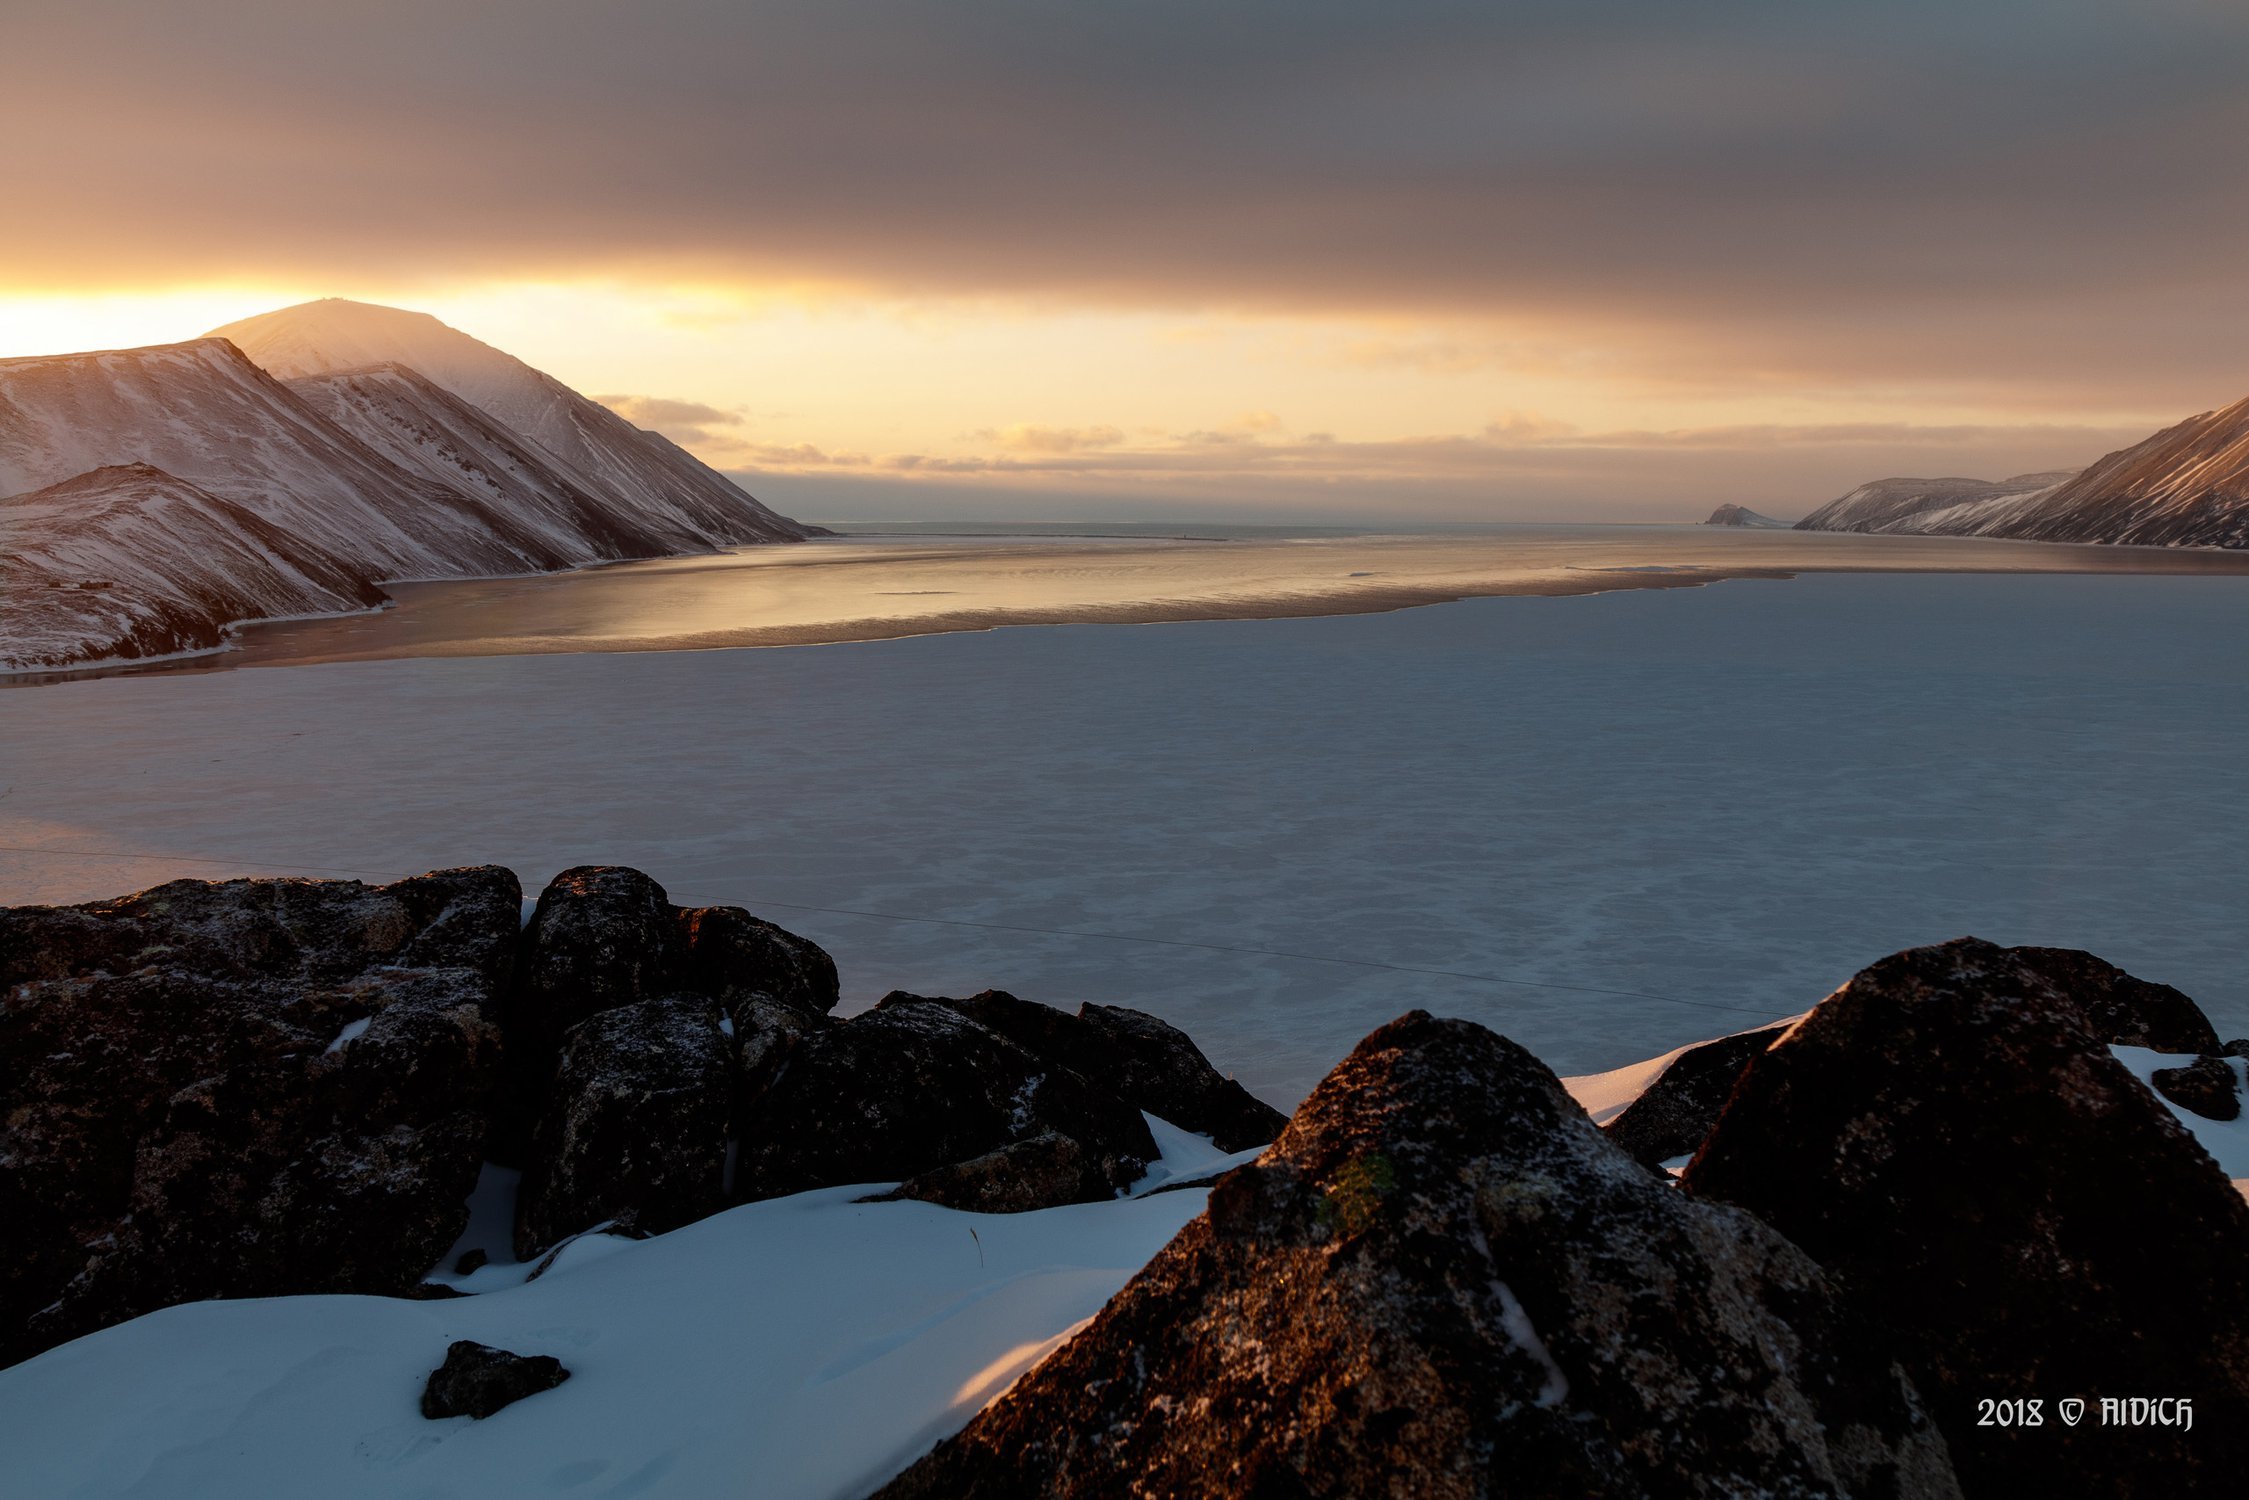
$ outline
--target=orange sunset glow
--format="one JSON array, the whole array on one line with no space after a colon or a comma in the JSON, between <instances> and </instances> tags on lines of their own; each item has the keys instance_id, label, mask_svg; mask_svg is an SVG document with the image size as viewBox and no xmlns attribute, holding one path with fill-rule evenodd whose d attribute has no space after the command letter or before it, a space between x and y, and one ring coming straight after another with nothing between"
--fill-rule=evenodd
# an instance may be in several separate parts
<instances>
[{"instance_id":1,"label":"orange sunset glow","mask_svg":"<svg viewBox=\"0 0 2249 1500\"><path fill-rule=\"evenodd\" d=\"M1796 514L1872 472L2001 473L2079 465L2175 414L2229 398L2239 362L2216 314L2245 296L2229 256L2249 203L2229 141L2249 132L2222 10L2183 6L2177 28L2122 39L2092 12L2020 33L1966 11L1913 28L1868 9L1714 15L1689 33L1656 6L1629 33L1436 12L1413 25L1376 29L1342 10L1296 16L1285 35L1197 7L1092 7L1060 27L1017 32L993 14L909 5L869 36L810 6L689 7L663 28L602 5L395 8L373 14L239 3L100 21L101 7L28 5L0 23L0 115L20 149L0 171L16 233L0 261L0 356L176 341L267 308L333 295L420 309L554 372L797 511L823 515L1277 513L1350 517L1670 519L1728 499ZM2151 145L2183 190L2156 195L2125 141ZM2096 126L2071 101L2091 91L2105 102Z\"/></svg>"}]
</instances>

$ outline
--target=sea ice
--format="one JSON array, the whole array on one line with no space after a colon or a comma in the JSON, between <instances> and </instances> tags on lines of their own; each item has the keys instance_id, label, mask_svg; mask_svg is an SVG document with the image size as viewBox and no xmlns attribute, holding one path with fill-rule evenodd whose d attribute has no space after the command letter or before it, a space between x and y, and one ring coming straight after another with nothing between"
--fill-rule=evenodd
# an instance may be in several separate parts
<instances>
[{"instance_id":1,"label":"sea ice","mask_svg":"<svg viewBox=\"0 0 2249 1500\"><path fill-rule=\"evenodd\" d=\"M1587 1073L1805 1009L1875 957L1959 935L2080 947L2195 996L2227 1037L2249 1033L2239 936L2249 920L2249 581L2242 578L1826 575L1570 598L1492 598L1375 616L1137 626L1079 625L780 650L403 660L74 682L0 693L0 901L87 899L182 875L333 873L379 877L474 861L511 864L532 888L567 865L613 860L649 870L683 903L735 902L823 942L841 963L847 1012L893 988L1135 1005L1185 1028L1221 1068L1286 1108L1371 1028L1414 1006L1488 1023L1567 1072Z\"/></svg>"}]
</instances>

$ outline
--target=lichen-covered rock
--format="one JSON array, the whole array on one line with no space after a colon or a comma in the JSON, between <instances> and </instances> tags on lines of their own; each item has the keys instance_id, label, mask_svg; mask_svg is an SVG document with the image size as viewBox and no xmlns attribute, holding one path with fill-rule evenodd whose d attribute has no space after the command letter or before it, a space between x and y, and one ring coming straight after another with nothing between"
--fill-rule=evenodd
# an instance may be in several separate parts
<instances>
[{"instance_id":1,"label":"lichen-covered rock","mask_svg":"<svg viewBox=\"0 0 2249 1500\"><path fill-rule=\"evenodd\" d=\"M803 1036L773 1078L749 1102L739 1129L738 1191L743 1198L767 1198L823 1186L906 1180L1052 1130L1075 1141L1084 1151L1084 1172L1070 1202L1111 1196L1140 1177L1157 1152L1138 1109L1066 1068L1020 1046L945 1003L892 1000L873 1010Z\"/></svg>"},{"instance_id":2,"label":"lichen-covered rock","mask_svg":"<svg viewBox=\"0 0 2249 1500\"><path fill-rule=\"evenodd\" d=\"M2095 1035L2107 1043L2148 1048L2159 1052L2207 1054L2220 1050L2215 1028L2193 1000L2175 988L2140 979L2085 951L2042 947L2018 947L2007 950L2015 959L2067 996L2081 1009Z\"/></svg>"},{"instance_id":3,"label":"lichen-covered rock","mask_svg":"<svg viewBox=\"0 0 2249 1500\"><path fill-rule=\"evenodd\" d=\"M1285 1125L1288 1118L1216 1070L1187 1034L1149 1014L1119 1007L1085 1003L1075 1015L994 989L963 999L934 999L896 992L878 1004L937 1003L950 1006L1036 1054L1052 1060L1173 1125L1211 1137L1220 1150L1234 1152L1271 1142Z\"/></svg>"},{"instance_id":4,"label":"lichen-covered rock","mask_svg":"<svg viewBox=\"0 0 2249 1500\"><path fill-rule=\"evenodd\" d=\"M1889 1337L1945 1428L1959 1472L1971 1493L2174 1495L2235 1493L2249 1467L2249 1279L2249 1207L2176 1119L2107 1051L2116 1018L2100 1011L2115 983L2095 969L2092 1015L2063 980L2086 968L1968 939L1893 955L1857 975L1754 1061L1681 1182L1688 1196L1742 1206L1764 1218L1823 1263ZM2108 1395L2192 1397L2194 1428L2058 1422L2055 1401ZM2044 1425L1980 1425L1979 1401L2043 1400Z\"/></svg>"},{"instance_id":5,"label":"lichen-covered rock","mask_svg":"<svg viewBox=\"0 0 2249 1500\"><path fill-rule=\"evenodd\" d=\"M1687 1200L1606 1141L1535 1057L1481 1027L1414 1013L1377 1031L1322 1083L1264 1158L1221 1179L1208 1207L1081 1332L882 1493L887 1497L1687 1495L1945 1496L1957 1493L1941 1439L1897 1365L1872 1348L1817 1264L1750 1215Z\"/></svg>"},{"instance_id":6,"label":"lichen-covered rock","mask_svg":"<svg viewBox=\"0 0 2249 1500\"><path fill-rule=\"evenodd\" d=\"M778 1002L817 1017L832 1011L839 998L838 970L832 958L816 944L736 907L683 908L677 915L679 961L673 977L678 988L709 995L725 1004L755 996Z\"/></svg>"},{"instance_id":7,"label":"lichen-covered rock","mask_svg":"<svg viewBox=\"0 0 2249 1500\"><path fill-rule=\"evenodd\" d=\"M2156 1090L2179 1107L2205 1118L2220 1122L2238 1119L2241 1114L2238 1081L2231 1063L2222 1056L2203 1056L2186 1065L2154 1070L2149 1079Z\"/></svg>"},{"instance_id":8,"label":"lichen-covered rock","mask_svg":"<svg viewBox=\"0 0 2249 1500\"><path fill-rule=\"evenodd\" d=\"M645 1233L661 1233L725 1207L725 1157L735 1086L733 1057L716 1003L700 995L681 995L608 1009L581 1021L567 1033L519 1192L516 1248L519 1259L530 1259L560 1239L606 1221L619 1221Z\"/></svg>"},{"instance_id":9,"label":"lichen-covered rock","mask_svg":"<svg viewBox=\"0 0 2249 1500\"><path fill-rule=\"evenodd\" d=\"M444 871L383 887L325 881L176 882L112 902L0 911L0 1216L10 1248L0 1266L0 1358L12 1359L159 1306L191 1298L307 1291L394 1292L414 1286L461 1230L502 1058L495 985L511 966L520 891L507 870Z\"/></svg>"},{"instance_id":10,"label":"lichen-covered rock","mask_svg":"<svg viewBox=\"0 0 2249 1500\"><path fill-rule=\"evenodd\" d=\"M986 1213L1020 1213L1073 1201L1083 1196L1086 1176L1085 1150L1075 1141L1054 1131L1046 1131L973 1158L922 1173L887 1193L874 1195L863 1201L917 1200L966 1211Z\"/></svg>"},{"instance_id":11,"label":"lichen-covered rock","mask_svg":"<svg viewBox=\"0 0 2249 1500\"><path fill-rule=\"evenodd\" d=\"M1638 1098L1602 1127L1611 1141L1650 1167L1695 1151L1711 1128L1748 1063L1770 1046L1783 1028L1769 1027L1714 1040L1681 1053Z\"/></svg>"},{"instance_id":12,"label":"lichen-covered rock","mask_svg":"<svg viewBox=\"0 0 2249 1500\"><path fill-rule=\"evenodd\" d=\"M551 1355L526 1356L463 1339L450 1344L444 1362L428 1376L420 1401L421 1415L433 1421L459 1416L483 1420L525 1397L556 1388L570 1378L571 1372Z\"/></svg>"}]
</instances>

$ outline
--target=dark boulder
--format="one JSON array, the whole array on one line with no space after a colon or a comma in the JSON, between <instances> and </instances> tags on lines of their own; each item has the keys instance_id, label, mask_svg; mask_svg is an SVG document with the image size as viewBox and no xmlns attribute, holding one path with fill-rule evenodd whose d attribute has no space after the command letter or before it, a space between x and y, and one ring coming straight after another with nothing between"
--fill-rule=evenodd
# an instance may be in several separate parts
<instances>
[{"instance_id":1,"label":"dark boulder","mask_svg":"<svg viewBox=\"0 0 2249 1500\"><path fill-rule=\"evenodd\" d=\"M2249 1058L2249 1038L2236 1038L2225 1042L2219 1050L2220 1055L2234 1057Z\"/></svg>"},{"instance_id":2,"label":"dark boulder","mask_svg":"<svg viewBox=\"0 0 2249 1500\"><path fill-rule=\"evenodd\" d=\"M1151 1015L1130 1009L1087 1003L1077 1014L1093 1038L1078 1066L1090 1076L1100 1078L1150 1114L1189 1131L1211 1137L1220 1151L1235 1152L1270 1143L1284 1130L1289 1118L1216 1070L1186 1033Z\"/></svg>"},{"instance_id":3,"label":"dark boulder","mask_svg":"<svg viewBox=\"0 0 2249 1500\"><path fill-rule=\"evenodd\" d=\"M2183 1127L2112 1055L2114 971L2093 970L2093 1013L2056 976L2084 975L2086 966L1967 939L1893 955L1860 973L1754 1061L1681 1182L1686 1195L1750 1209L1820 1260L1889 1337L1943 1425L1968 1489L1987 1494L2181 1495L2237 1492L2249 1450L2249 1208ZM2194 1429L2057 1422L2056 1401L2110 1395L2192 1397ZM1980 1425L1980 1401L2043 1400L2043 1426Z\"/></svg>"},{"instance_id":4,"label":"dark boulder","mask_svg":"<svg viewBox=\"0 0 2249 1500\"><path fill-rule=\"evenodd\" d=\"M1651 1168L1677 1157L1691 1154L1708 1134L1738 1080L1751 1061L1770 1046L1785 1027L1768 1027L1715 1040L1683 1051L1637 1099L1601 1127L1612 1142Z\"/></svg>"},{"instance_id":5,"label":"dark boulder","mask_svg":"<svg viewBox=\"0 0 2249 1500\"><path fill-rule=\"evenodd\" d=\"M606 1010L578 1023L566 1035L520 1190L516 1234L517 1258L527 1260L569 1235L612 1220L654 1234L694 1221L725 1206L725 1163L735 1084L733 1056L716 1003L699 995L681 995Z\"/></svg>"},{"instance_id":6,"label":"dark boulder","mask_svg":"<svg viewBox=\"0 0 2249 1500\"><path fill-rule=\"evenodd\" d=\"M638 870L613 866L584 866L563 871L546 886L523 933L517 1024L528 1038L536 1038L550 1056L569 1027L604 1010L659 997L676 989L672 977L679 946L677 912L658 883Z\"/></svg>"},{"instance_id":7,"label":"dark boulder","mask_svg":"<svg viewBox=\"0 0 2249 1500\"><path fill-rule=\"evenodd\" d=\"M734 907L678 908L660 884L638 870L620 866L585 866L563 871L545 888L523 936L521 995L526 1027L558 1042L562 1031L603 1010L683 991L705 994L723 1003L758 995L819 1017L837 1004L838 982L834 961L814 943Z\"/></svg>"},{"instance_id":8,"label":"dark boulder","mask_svg":"<svg viewBox=\"0 0 2249 1500\"><path fill-rule=\"evenodd\" d=\"M1019 1213L1077 1200L1085 1195L1086 1170L1085 1151L1075 1140L1053 1131L1047 1131L962 1162L954 1163L919 1174L888 1193L873 1195L863 1201L917 1200L961 1210L985 1213Z\"/></svg>"},{"instance_id":9,"label":"dark boulder","mask_svg":"<svg viewBox=\"0 0 2249 1500\"><path fill-rule=\"evenodd\" d=\"M570 1378L571 1372L552 1356L526 1356L467 1340L452 1342L443 1363L428 1376L420 1402L421 1415L433 1421L459 1416L483 1419L526 1397L556 1388Z\"/></svg>"},{"instance_id":10,"label":"dark boulder","mask_svg":"<svg viewBox=\"0 0 2249 1500\"><path fill-rule=\"evenodd\" d=\"M2154 1070L2150 1077L2153 1087L2172 1103L2201 1117L2221 1122L2239 1119L2241 1112L2237 1078L2229 1060L2219 1056L2203 1056L2186 1065Z\"/></svg>"},{"instance_id":11,"label":"dark boulder","mask_svg":"<svg viewBox=\"0 0 2249 1500\"><path fill-rule=\"evenodd\" d=\"M833 960L815 944L733 907L678 908L661 885L640 871L620 866L581 866L562 872L545 888L521 937L521 974L509 1020L514 1060L507 1104L496 1124L493 1158L509 1164L527 1164L532 1130L547 1109L545 1094L564 1033L592 1015L681 992L708 995L733 1013L754 1002L783 1007L817 1021L838 1001L837 973Z\"/></svg>"},{"instance_id":12,"label":"dark boulder","mask_svg":"<svg viewBox=\"0 0 2249 1500\"><path fill-rule=\"evenodd\" d=\"M313 1291L402 1292L417 1284L462 1229L502 1059L496 987L511 965L520 892L505 869L445 871L382 887L323 881L176 882L112 902L0 911L0 1217L10 1250L0 1265L0 1359L9 1360L166 1304L195 1298Z\"/></svg>"},{"instance_id":13,"label":"dark boulder","mask_svg":"<svg viewBox=\"0 0 2249 1500\"><path fill-rule=\"evenodd\" d=\"M1137 1109L1052 1060L1037 1055L942 1002L890 1003L797 1039L785 1063L747 1105L740 1129L739 1194L754 1199L843 1184L906 1180L1053 1130L1084 1149L1084 1169L1072 1201L1109 1197L1139 1178L1157 1151Z\"/></svg>"},{"instance_id":14,"label":"dark boulder","mask_svg":"<svg viewBox=\"0 0 2249 1500\"><path fill-rule=\"evenodd\" d=\"M877 1004L934 1003L950 1006L1037 1055L1052 1060L1176 1127L1211 1137L1220 1150L1235 1152L1271 1142L1285 1125L1288 1118L1216 1070L1186 1034L1148 1013L1087 1003L1075 1015L994 989L963 999L934 999L895 992Z\"/></svg>"},{"instance_id":15,"label":"dark boulder","mask_svg":"<svg viewBox=\"0 0 2249 1500\"><path fill-rule=\"evenodd\" d=\"M1081 1332L881 1494L892 1497L1033 1496L1954 1495L1942 1439L1894 1362L1874 1352L1817 1264L1750 1215L1688 1200L1610 1145L1536 1058L1483 1028L1415 1013L1377 1031L1321 1084L1265 1157L1222 1178L1198 1217Z\"/></svg>"},{"instance_id":16,"label":"dark boulder","mask_svg":"<svg viewBox=\"0 0 2249 1500\"><path fill-rule=\"evenodd\" d=\"M2207 1054L2220 1050L2215 1028L2194 1001L2175 988L2139 979L2085 951L2042 947L2019 947L2007 950L2020 962L2067 996L2083 1011L2092 1030L2103 1042L2148 1048L2159 1052Z\"/></svg>"},{"instance_id":17,"label":"dark boulder","mask_svg":"<svg viewBox=\"0 0 2249 1500\"><path fill-rule=\"evenodd\" d=\"M679 957L672 979L678 988L709 995L724 1004L752 997L762 997L818 1017L832 1011L839 998L839 976L833 959L814 943L734 906L679 909L676 919Z\"/></svg>"}]
</instances>

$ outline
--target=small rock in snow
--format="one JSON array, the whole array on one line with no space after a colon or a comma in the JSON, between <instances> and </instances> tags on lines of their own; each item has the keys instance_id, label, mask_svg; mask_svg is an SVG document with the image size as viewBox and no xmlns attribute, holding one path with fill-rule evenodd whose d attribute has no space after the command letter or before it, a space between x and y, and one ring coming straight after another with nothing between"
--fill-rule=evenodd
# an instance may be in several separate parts
<instances>
[{"instance_id":1,"label":"small rock in snow","mask_svg":"<svg viewBox=\"0 0 2249 1500\"><path fill-rule=\"evenodd\" d=\"M437 1420L464 1415L477 1419L487 1418L518 1400L560 1386L571 1374L553 1355L526 1356L463 1339L450 1344L444 1362L429 1375L419 1406L425 1419Z\"/></svg>"}]
</instances>

